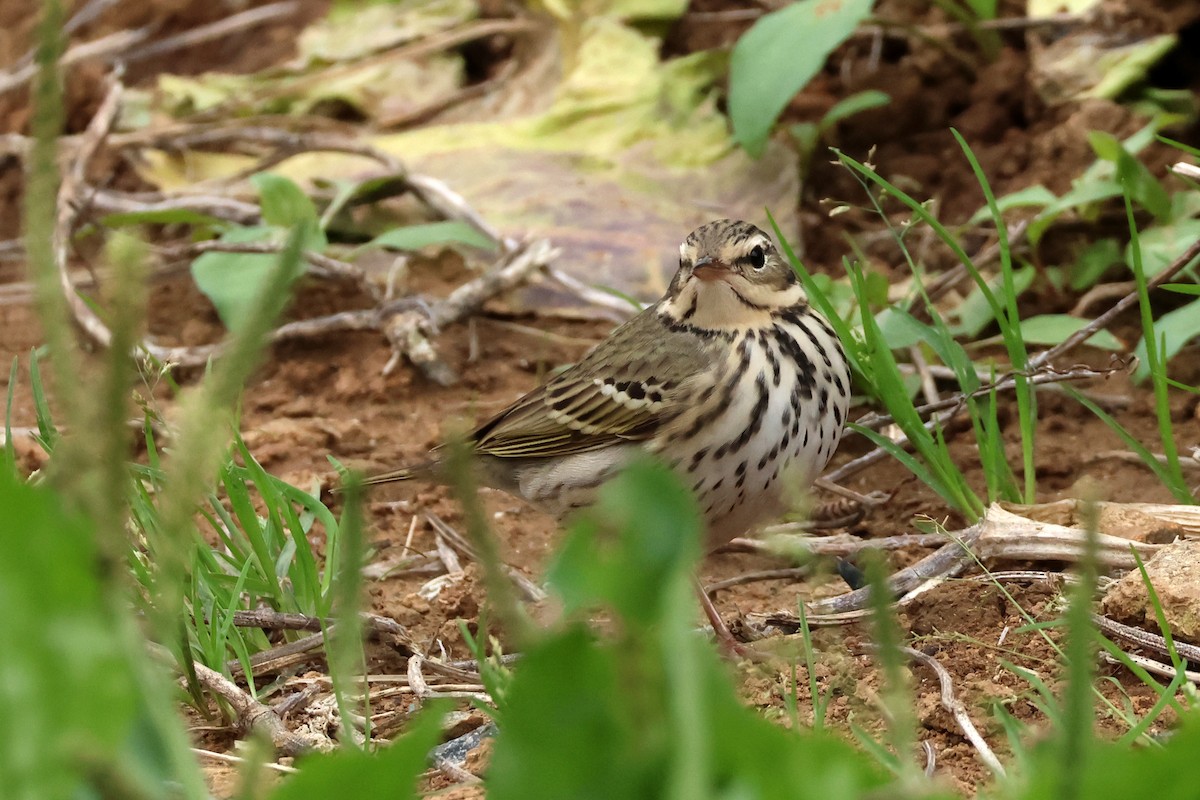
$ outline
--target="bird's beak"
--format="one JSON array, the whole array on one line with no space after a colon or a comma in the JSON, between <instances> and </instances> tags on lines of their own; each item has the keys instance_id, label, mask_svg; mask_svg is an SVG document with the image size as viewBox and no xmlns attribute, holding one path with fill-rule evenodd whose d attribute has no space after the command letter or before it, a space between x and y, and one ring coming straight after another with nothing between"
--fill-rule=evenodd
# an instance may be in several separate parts
<instances>
[{"instance_id":1,"label":"bird's beak","mask_svg":"<svg viewBox=\"0 0 1200 800\"><path fill-rule=\"evenodd\" d=\"M706 257L698 260L695 264L692 271L692 275L702 281L709 282L723 279L729 275L729 266L721 262Z\"/></svg>"}]
</instances>

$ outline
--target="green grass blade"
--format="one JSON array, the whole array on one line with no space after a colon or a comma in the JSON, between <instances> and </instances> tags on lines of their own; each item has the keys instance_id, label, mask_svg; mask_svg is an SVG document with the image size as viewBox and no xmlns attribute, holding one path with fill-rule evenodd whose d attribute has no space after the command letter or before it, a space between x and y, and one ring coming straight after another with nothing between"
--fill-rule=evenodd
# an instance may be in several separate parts
<instances>
[{"instance_id":1,"label":"green grass blade","mask_svg":"<svg viewBox=\"0 0 1200 800\"><path fill-rule=\"evenodd\" d=\"M13 474L17 475L17 467L15 449L12 432L12 411L15 391L18 380L18 359L14 357L10 371L7 394L4 433L5 439L4 453L6 469Z\"/></svg>"}]
</instances>

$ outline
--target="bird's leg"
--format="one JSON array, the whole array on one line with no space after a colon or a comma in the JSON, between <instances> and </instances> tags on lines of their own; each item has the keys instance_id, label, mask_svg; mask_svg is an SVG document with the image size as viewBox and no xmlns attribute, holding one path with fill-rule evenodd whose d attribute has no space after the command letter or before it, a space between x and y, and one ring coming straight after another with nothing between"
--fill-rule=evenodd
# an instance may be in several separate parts
<instances>
[{"instance_id":1,"label":"bird's leg","mask_svg":"<svg viewBox=\"0 0 1200 800\"><path fill-rule=\"evenodd\" d=\"M743 658L756 658L757 654L738 641L734 636L719 614L712 600L707 594L701 581L696 577L695 584L700 603L713 629L716 640L721 651L726 655Z\"/></svg>"}]
</instances>

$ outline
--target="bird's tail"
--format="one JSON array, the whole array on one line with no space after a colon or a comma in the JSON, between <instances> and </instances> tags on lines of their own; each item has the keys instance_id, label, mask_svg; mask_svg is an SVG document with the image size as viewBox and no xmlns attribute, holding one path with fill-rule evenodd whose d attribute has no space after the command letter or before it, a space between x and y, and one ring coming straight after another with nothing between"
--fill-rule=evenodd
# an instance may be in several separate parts
<instances>
[{"instance_id":1,"label":"bird's tail","mask_svg":"<svg viewBox=\"0 0 1200 800\"><path fill-rule=\"evenodd\" d=\"M363 486L368 486L393 482L404 481L419 477L420 473L418 468L405 467L367 477L359 483Z\"/></svg>"},{"instance_id":2,"label":"bird's tail","mask_svg":"<svg viewBox=\"0 0 1200 800\"><path fill-rule=\"evenodd\" d=\"M365 477L358 481L358 486L363 487L415 479L434 479L434 468L438 462L432 461L421 464L397 469ZM343 486L333 488L334 493L343 493L346 476L343 474Z\"/></svg>"}]
</instances>

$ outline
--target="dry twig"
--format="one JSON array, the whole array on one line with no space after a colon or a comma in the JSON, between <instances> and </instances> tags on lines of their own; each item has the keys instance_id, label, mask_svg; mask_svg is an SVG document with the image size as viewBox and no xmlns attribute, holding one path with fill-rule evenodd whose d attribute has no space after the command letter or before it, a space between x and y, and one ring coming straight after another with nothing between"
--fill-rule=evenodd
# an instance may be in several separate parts
<instances>
[{"instance_id":1,"label":"dry twig","mask_svg":"<svg viewBox=\"0 0 1200 800\"><path fill-rule=\"evenodd\" d=\"M425 517L438 536L445 541L459 553L473 561L478 561L479 557L476 548L460 533L433 512L426 512ZM527 601L534 602L540 602L546 598L546 592L522 573L522 572L504 563L503 569Z\"/></svg>"},{"instance_id":2,"label":"dry twig","mask_svg":"<svg viewBox=\"0 0 1200 800\"><path fill-rule=\"evenodd\" d=\"M273 710L259 703L220 673L199 663L194 663L195 674L202 686L229 703L237 718L240 736L253 731L259 731L267 736L278 753L291 756L297 755L314 750L327 750L332 748L332 742L318 737L304 737L289 731Z\"/></svg>"},{"instance_id":3,"label":"dry twig","mask_svg":"<svg viewBox=\"0 0 1200 800\"><path fill-rule=\"evenodd\" d=\"M499 264L488 272L454 290L447 298L434 302L428 312L408 302L402 310L386 310L382 328L394 349L393 356L384 368L384 374L390 374L397 366L403 354L427 377L440 385L451 385L457 381L457 375L440 357L428 339L442 328L462 320L480 310L486 301L523 283L536 272L545 268L559 253L545 240L536 240L505 253Z\"/></svg>"},{"instance_id":4,"label":"dry twig","mask_svg":"<svg viewBox=\"0 0 1200 800\"><path fill-rule=\"evenodd\" d=\"M931 669L938 678L940 687L940 702L944 709L951 714L967 739L976 750L984 764L996 775L1002 777L1006 774L1002 765L971 720L964 705L955 695L952 678L947 670L933 657L911 647L903 646L897 648L912 659Z\"/></svg>"},{"instance_id":5,"label":"dry twig","mask_svg":"<svg viewBox=\"0 0 1200 800\"><path fill-rule=\"evenodd\" d=\"M88 60L99 59L109 63L118 62L127 63L163 54L223 37L237 31L294 15L298 7L296 0L285 1L248 10L164 39L141 49L137 47L149 40L154 31L151 26L116 32L92 41L71 46L59 61L60 69ZM0 74L0 95L27 83L37 71L32 57L25 57L16 68Z\"/></svg>"},{"instance_id":6,"label":"dry twig","mask_svg":"<svg viewBox=\"0 0 1200 800\"><path fill-rule=\"evenodd\" d=\"M1152 650L1162 655L1170 655L1170 650L1164 636L1124 624L1097 614L1092 614L1092 620L1099 630L1107 635L1137 646ZM1200 665L1200 646L1174 640L1173 643L1177 654L1188 661Z\"/></svg>"},{"instance_id":7,"label":"dry twig","mask_svg":"<svg viewBox=\"0 0 1200 800\"><path fill-rule=\"evenodd\" d=\"M192 752L202 757L225 763L243 766L247 764L247 760L241 757L226 753L220 753L202 748L192 747ZM272 762L264 762L260 766L285 774L296 774L300 771L296 768Z\"/></svg>"}]
</instances>

